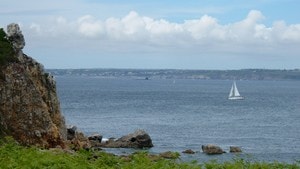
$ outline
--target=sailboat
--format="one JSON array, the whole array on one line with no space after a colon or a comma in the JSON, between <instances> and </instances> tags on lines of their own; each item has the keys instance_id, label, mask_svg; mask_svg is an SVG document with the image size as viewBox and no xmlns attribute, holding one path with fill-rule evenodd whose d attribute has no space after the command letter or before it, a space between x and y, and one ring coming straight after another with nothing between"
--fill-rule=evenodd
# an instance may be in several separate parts
<instances>
[{"instance_id":1,"label":"sailboat","mask_svg":"<svg viewBox=\"0 0 300 169\"><path fill-rule=\"evenodd\" d=\"M245 97L241 96L237 88L236 83L235 81L234 81L231 88L228 99L231 100L243 100L244 98Z\"/></svg>"}]
</instances>

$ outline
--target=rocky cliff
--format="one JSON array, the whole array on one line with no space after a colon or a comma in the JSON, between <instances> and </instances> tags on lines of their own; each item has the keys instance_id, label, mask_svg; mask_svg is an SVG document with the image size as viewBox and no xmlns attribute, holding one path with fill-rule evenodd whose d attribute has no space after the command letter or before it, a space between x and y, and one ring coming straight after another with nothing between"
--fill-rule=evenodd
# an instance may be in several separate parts
<instances>
[{"instance_id":1,"label":"rocky cliff","mask_svg":"<svg viewBox=\"0 0 300 169\"><path fill-rule=\"evenodd\" d=\"M23 54L22 50L25 45L25 41L21 31L17 24L10 24L7 28L7 35L3 37L0 45L5 42L9 42L9 43L13 49L13 55L4 55L0 57L11 58L6 62L1 62L0 69L0 137L7 136L11 136L20 143L24 145L36 145L40 147L50 148L59 146L64 147L67 132L64 119L60 111L60 107L56 92L56 85L52 76L44 71L43 66L27 55ZM3 47L0 46L1 51Z\"/></svg>"}]
</instances>

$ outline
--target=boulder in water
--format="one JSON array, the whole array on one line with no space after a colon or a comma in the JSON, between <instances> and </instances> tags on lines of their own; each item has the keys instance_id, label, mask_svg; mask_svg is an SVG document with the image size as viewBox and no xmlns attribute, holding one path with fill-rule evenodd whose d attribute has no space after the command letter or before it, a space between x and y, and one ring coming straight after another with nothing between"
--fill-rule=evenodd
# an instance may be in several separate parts
<instances>
[{"instance_id":1,"label":"boulder in water","mask_svg":"<svg viewBox=\"0 0 300 169\"><path fill-rule=\"evenodd\" d=\"M242 151L240 147L234 146L230 146L230 153L241 153Z\"/></svg>"},{"instance_id":2,"label":"boulder in water","mask_svg":"<svg viewBox=\"0 0 300 169\"><path fill-rule=\"evenodd\" d=\"M153 147L152 141L149 135L149 134L142 130L138 130L133 133L126 135L114 141L115 140L109 140L108 142L104 143L101 145L102 147L113 148L148 148Z\"/></svg>"},{"instance_id":3,"label":"boulder in water","mask_svg":"<svg viewBox=\"0 0 300 169\"><path fill-rule=\"evenodd\" d=\"M189 149L186 150L181 153L190 154L195 154L195 152L193 150Z\"/></svg>"},{"instance_id":4,"label":"boulder in water","mask_svg":"<svg viewBox=\"0 0 300 169\"><path fill-rule=\"evenodd\" d=\"M222 154L226 152L222 150L219 146L211 144L206 144L208 145L202 145L202 151L207 154L211 155L216 154Z\"/></svg>"}]
</instances>

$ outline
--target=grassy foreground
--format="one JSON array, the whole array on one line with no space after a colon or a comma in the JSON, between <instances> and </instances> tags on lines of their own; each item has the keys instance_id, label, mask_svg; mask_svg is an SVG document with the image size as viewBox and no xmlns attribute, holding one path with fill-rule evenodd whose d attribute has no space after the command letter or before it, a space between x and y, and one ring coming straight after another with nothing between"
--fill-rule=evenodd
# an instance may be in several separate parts
<instances>
[{"instance_id":1,"label":"grassy foreground","mask_svg":"<svg viewBox=\"0 0 300 169\"><path fill-rule=\"evenodd\" d=\"M76 152L67 152L59 149L47 150L42 150L35 147L22 147L10 139L3 140L0 140L0 168L3 169L37 169L41 168L62 169L66 168L69 169L96 169L101 168L110 169L108 168L116 169L120 168L129 169L169 169L224 169L244 169L248 168L253 169L278 169L276 168L285 169L300 169L299 163L292 164L276 163L278 162L270 163L248 162L242 159L235 160L228 162L220 163L213 161L201 164L194 162L178 162L178 153L174 153L175 159L166 159L156 155L151 155L145 152L141 152L131 155L122 157L102 152L95 152L83 150Z\"/></svg>"}]
</instances>

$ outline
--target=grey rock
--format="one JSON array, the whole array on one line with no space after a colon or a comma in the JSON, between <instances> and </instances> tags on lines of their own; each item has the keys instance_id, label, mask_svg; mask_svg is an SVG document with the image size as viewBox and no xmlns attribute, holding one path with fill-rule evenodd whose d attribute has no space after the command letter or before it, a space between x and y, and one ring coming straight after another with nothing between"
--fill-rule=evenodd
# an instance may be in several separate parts
<instances>
[{"instance_id":1,"label":"grey rock","mask_svg":"<svg viewBox=\"0 0 300 169\"><path fill-rule=\"evenodd\" d=\"M208 145L202 145L202 151L207 154L211 155L216 154L222 154L226 152L222 150L219 146L211 144L206 144Z\"/></svg>"},{"instance_id":2,"label":"grey rock","mask_svg":"<svg viewBox=\"0 0 300 169\"><path fill-rule=\"evenodd\" d=\"M181 153L190 154L195 154L195 152L193 150L189 149L186 150Z\"/></svg>"},{"instance_id":3,"label":"grey rock","mask_svg":"<svg viewBox=\"0 0 300 169\"><path fill-rule=\"evenodd\" d=\"M93 147L92 143L82 132L78 130L76 126L72 125L68 125L67 128L67 144L69 147L70 148L77 151L77 150L84 149L88 150ZM95 147L97 147L98 146L93 146Z\"/></svg>"},{"instance_id":4,"label":"grey rock","mask_svg":"<svg viewBox=\"0 0 300 169\"><path fill-rule=\"evenodd\" d=\"M94 135L88 136L89 141L90 140L91 140L101 143L102 139L102 136L99 134L92 134Z\"/></svg>"},{"instance_id":5,"label":"grey rock","mask_svg":"<svg viewBox=\"0 0 300 169\"><path fill-rule=\"evenodd\" d=\"M230 153L241 153L242 151L240 147L234 146L230 146Z\"/></svg>"},{"instance_id":6,"label":"grey rock","mask_svg":"<svg viewBox=\"0 0 300 169\"><path fill-rule=\"evenodd\" d=\"M149 134L142 130L137 130L135 132L122 137L116 140L110 140L105 143L104 142L101 146L103 147L116 148L148 148L153 147L152 140L149 135Z\"/></svg>"},{"instance_id":7,"label":"grey rock","mask_svg":"<svg viewBox=\"0 0 300 169\"><path fill-rule=\"evenodd\" d=\"M77 127L72 125L71 126L67 126L67 140L71 140L75 138L76 130L77 132Z\"/></svg>"},{"instance_id":8,"label":"grey rock","mask_svg":"<svg viewBox=\"0 0 300 169\"><path fill-rule=\"evenodd\" d=\"M9 39L12 43L15 50L18 51L23 49L25 45L25 40L21 30L20 29L19 25L15 23L12 23L7 26L7 35Z\"/></svg>"},{"instance_id":9,"label":"grey rock","mask_svg":"<svg viewBox=\"0 0 300 169\"><path fill-rule=\"evenodd\" d=\"M100 148L102 144L103 139L102 141L102 136L99 134L94 134L90 136L88 136L88 139L90 143L92 148L97 149L102 149Z\"/></svg>"}]
</instances>

